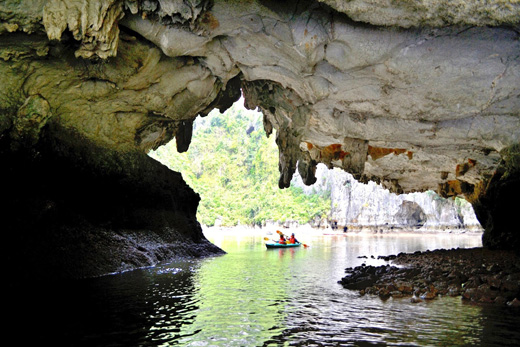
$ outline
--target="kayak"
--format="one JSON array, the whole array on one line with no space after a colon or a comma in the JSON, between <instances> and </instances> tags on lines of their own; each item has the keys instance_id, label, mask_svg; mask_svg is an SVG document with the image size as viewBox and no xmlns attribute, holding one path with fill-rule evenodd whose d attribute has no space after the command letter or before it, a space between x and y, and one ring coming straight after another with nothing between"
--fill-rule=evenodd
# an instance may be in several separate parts
<instances>
[{"instance_id":1,"label":"kayak","mask_svg":"<svg viewBox=\"0 0 520 347\"><path fill-rule=\"evenodd\" d=\"M275 242L277 243L267 243L265 244L267 248L285 248L298 247L302 244L301 243L287 244L282 244Z\"/></svg>"}]
</instances>

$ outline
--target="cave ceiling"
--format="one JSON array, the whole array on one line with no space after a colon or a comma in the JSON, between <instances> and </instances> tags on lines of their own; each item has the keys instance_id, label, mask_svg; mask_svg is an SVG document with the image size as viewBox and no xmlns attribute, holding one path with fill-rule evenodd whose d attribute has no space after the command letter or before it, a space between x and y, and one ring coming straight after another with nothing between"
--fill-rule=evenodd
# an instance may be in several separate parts
<instances>
[{"instance_id":1,"label":"cave ceiling","mask_svg":"<svg viewBox=\"0 0 520 347\"><path fill-rule=\"evenodd\" d=\"M274 133L280 152L280 188L288 187L296 169L307 183L312 185L317 162L346 170L361 180L374 180L397 193L432 189L446 195L474 195L492 176L510 148L520 143L520 4L515 1L386 1L382 0L312 1L97 0L93 1L29 0L1 2L0 16L0 100L4 117L0 123L0 134L11 136L14 145L25 146L36 141L42 128L49 123L55 129L67 128L100 145L118 151L138 150L146 152L175 139L179 151L189 150L193 119L217 108L224 110L243 94L247 108L259 108L263 113L266 133Z\"/></svg>"}]
</instances>

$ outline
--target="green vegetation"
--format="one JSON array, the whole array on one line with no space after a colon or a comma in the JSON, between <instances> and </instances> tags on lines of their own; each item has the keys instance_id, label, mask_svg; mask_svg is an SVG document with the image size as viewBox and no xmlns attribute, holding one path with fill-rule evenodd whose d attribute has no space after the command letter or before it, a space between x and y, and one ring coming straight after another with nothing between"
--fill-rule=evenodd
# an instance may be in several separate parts
<instances>
[{"instance_id":1,"label":"green vegetation","mask_svg":"<svg viewBox=\"0 0 520 347\"><path fill-rule=\"evenodd\" d=\"M282 190L278 188L278 150L274 140L275 134L267 137L263 128L262 114L256 111L246 110L240 103L236 104L222 115L216 110L203 118L198 117L194 124L193 137L188 152L178 154L174 140L149 155L176 171L181 172L185 180L201 197L197 217L202 224L213 226L218 219L223 226L248 225L259 225L269 220L284 222L295 221L304 224L316 218L326 217L330 211L330 193L305 194L302 188L292 184L290 188Z\"/></svg>"}]
</instances>

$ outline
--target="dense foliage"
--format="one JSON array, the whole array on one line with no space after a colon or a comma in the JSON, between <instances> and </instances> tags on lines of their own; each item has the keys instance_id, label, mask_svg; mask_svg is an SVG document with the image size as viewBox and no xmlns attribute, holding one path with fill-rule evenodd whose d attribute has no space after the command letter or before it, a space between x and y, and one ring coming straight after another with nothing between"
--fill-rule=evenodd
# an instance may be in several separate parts
<instances>
[{"instance_id":1,"label":"dense foliage","mask_svg":"<svg viewBox=\"0 0 520 347\"><path fill-rule=\"evenodd\" d=\"M260 225L267 221L296 221L303 224L317 218L326 217L330 211L330 192L307 194L296 184L292 184L290 188L282 190L278 188L278 150L274 140L275 134L267 137L262 125L262 114L256 111L247 110L238 102L223 114L213 110L207 117L197 119L194 124L193 137L188 152L178 154L174 141L149 154L175 171L181 172L186 181L201 197L197 218L203 224L212 226L216 223L227 226L232 226L240 224Z\"/></svg>"}]
</instances>

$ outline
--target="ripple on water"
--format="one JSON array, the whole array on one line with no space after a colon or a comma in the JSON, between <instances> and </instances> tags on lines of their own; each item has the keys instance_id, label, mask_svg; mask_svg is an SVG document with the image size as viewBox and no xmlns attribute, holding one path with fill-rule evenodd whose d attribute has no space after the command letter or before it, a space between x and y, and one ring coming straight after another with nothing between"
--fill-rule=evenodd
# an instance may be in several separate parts
<instances>
[{"instance_id":1,"label":"ripple on water","mask_svg":"<svg viewBox=\"0 0 520 347\"><path fill-rule=\"evenodd\" d=\"M237 236L229 244L224 242L222 246L228 253L224 256L199 260L181 261L158 267L84 282L79 286L58 288L56 295L41 297L41 302L53 304L33 306L33 315L42 327L46 322L44 314L36 315L44 309L52 309L59 318L50 321L46 337L54 343L76 341L76 345L95 346L122 346L126 345L159 346L268 346L433 345L472 345L501 346L520 340L520 319L517 311L465 304L457 297L447 297L432 301L412 304L408 298L391 298L385 301L373 296L360 296L357 292L344 289L337 281L343 276L345 267L360 265L360 245L364 247L365 243L353 238L312 239L312 248L284 252L266 251L261 241L236 242ZM377 254L394 254L400 251L398 246L409 252L430 247L428 236L420 239L414 238L412 245L388 238L373 238L370 245ZM62 330L61 341L52 333L58 325ZM64 301L63 293L75 293ZM424 245L417 249L412 248L424 240Z\"/></svg>"},{"instance_id":2,"label":"ripple on water","mask_svg":"<svg viewBox=\"0 0 520 347\"><path fill-rule=\"evenodd\" d=\"M407 345L466 345L479 344L483 341L482 332L485 324L480 306L465 305L459 298L446 297L435 301L412 304L409 298L382 300L378 297L360 296L357 292L346 290L336 283L349 263L344 254L340 254L339 261L335 261L334 252L345 252L341 245L322 249L315 247L312 252L270 252L266 250L241 252L210 260L197 269L193 280L196 284L196 315L190 323L183 326L182 335L176 342L184 346L290 346ZM494 334L488 341L492 345L520 336L516 333ZM512 330L510 323L501 328L506 332ZM351 255L352 262L359 261L356 252Z\"/></svg>"}]
</instances>

